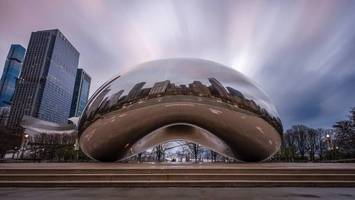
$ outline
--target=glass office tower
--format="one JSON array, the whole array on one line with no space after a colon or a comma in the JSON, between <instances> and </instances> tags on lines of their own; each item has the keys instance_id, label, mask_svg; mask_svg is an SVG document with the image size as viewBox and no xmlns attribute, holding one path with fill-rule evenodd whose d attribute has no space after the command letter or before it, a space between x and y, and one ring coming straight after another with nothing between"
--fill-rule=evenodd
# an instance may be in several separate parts
<instances>
[{"instance_id":1,"label":"glass office tower","mask_svg":"<svg viewBox=\"0 0 355 200\"><path fill-rule=\"evenodd\" d=\"M73 95L71 108L70 117L79 116L80 116L86 105L88 101L90 87L91 81L91 77L81 68L77 69L76 78Z\"/></svg>"},{"instance_id":2,"label":"glass office tower","mask_svg":"<svg viewBox=\"0 0 355 200\"><path fill-rule=\"evenodd\" d=\"M20 45L16 44L12 44L7 57L0 82L0 107L9 106L11 105L12 97L15 90L16 81L20 74L25 53L25 48Z\"/></svg>"},{"instance_id":3,"label":"glass office tower","mask_svg":"<svg viewBox=\"0 0 355 200\"><path fill-rule=\"evenodd\" d=\"M28 115L34 117L44 120L59 123L66 123L70 113L73 92L74 88L76 72L79 59L79 53L60 31L56 30L49 30L33 32L31 36L23 66L23 69L17 83L13 99L13 109L10 110L9 127L16 128L24 115Z\"/></svg>"}]
</instances>

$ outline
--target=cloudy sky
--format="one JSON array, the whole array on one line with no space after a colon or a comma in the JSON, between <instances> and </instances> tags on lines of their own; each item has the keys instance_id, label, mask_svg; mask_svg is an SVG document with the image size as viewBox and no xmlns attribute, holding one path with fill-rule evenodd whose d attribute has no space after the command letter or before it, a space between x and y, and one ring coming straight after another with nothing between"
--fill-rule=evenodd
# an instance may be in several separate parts
<instances>
[{"instance_id":1,"label":"cloudy sky","mask_svg":"<svg viewBox=\"0 0 355 200\"><path fill-rule=\"evenodd\" d=\"M113 75L123 73L137 64L150 60L175 57L196 57L215 61L240 71L258 83L271 98L278 110L286 128L292 125L300 123L315 127L330 127L333 122L346 118L348 110L355 105L355 1L338 0L300 1L291 0L267 1L187 0L135 1L101 0L0 0L0 68L1 72L9 48L12 43L17 43L27 47L31 31L59 28L80 52L80 65L93 77L91 93Z\"/></svg>"}]
</instances>

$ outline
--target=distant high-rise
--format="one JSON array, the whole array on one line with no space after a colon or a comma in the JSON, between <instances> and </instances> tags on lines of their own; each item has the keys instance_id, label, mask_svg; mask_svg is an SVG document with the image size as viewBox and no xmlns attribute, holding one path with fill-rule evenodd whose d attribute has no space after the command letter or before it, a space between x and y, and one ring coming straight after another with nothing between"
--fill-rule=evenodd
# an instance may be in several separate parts
<instances>
[{"instance_id":1,"label":"distant high-rise","mask_svg":"<svg viewBox=\"0 0 355 200\"><path fill-rule=\"evenodd\" d=\"M131 90L129 92L127 96L127 100L130 101L135 99L139 96L142 89L146 82L140 82L136 84L135 84Z\"/></svg>"},{"instance_id":2,"label":"distant high-rise","mask_svg":"<svg viewBox=\"0 0 355 200\"><path fill-rule=\"evenodd\" d=\"M231 87L226 87L229 92L229 93L231 96L235 96L243 99L245 98L243 94L238 90Z\"/></svg>"},{"instance_id":3,"label":"distant high-rise","mask_svg":"<svg viewBox=\"0 0 355 200\"><path fill-rule=\"evenodd\" d=\"M12 44L10 48L9 52L7 56L2 76L0 82L0 107L9 106L11 105L12 98L15 90L16 81L20 74L25 53L25 48L20 45L16 44Z\"/></svg>"},{"instance_id":4,"label":"distant high-rise","mask_svg":"<svg viewBox=\"0 0 355 200\"><path fill-rule=\"evenodd\" d=\"M82 115L81 114L86 105L88 101L89 93L90 88L91 78L83 69L79 68L77 70L75 83L71 106L70 117Z\"/></svg>"},{"instance_id":5,"label":"distant high-rise","mask_svg":"<svg viewBox=\"0 0 355 200\"><path fill-rule=\"evenodd\" d=\"M200 82L201 81L193 81L193 83L189 84L189 86L192 91L195 95L202 96L210 96L211 94L208 87Z\"/></svg>"},{"instance_id":6,"label":"distant high-rise","mask_svg":"<svg viewBox=\"0 0 355 200\"><path fill-rule=\"evenodd\" d=\"M45 120L58 123L66 123L70 113L71 105L76 73L79 59L79 53L58 29L32 32L20 77L17 82L15 92L13 98L13 105L10 114L8 125L10 127L16 128L24 115L28 115L34 117Z\"/></svg>"},{"instance_id":7,"label":"distant high-rise","mask_svg":"<svg viewBox=\"0 0 355 200\"><path fill-rule=\"evenodd\" d=\"M168 80L164 80L166 81L157 82L154 84L149 93L150 96L160 95L165 93L166 90L170 83L170 81Z\"/></svg>"},{"instance_id":8,"label":"distant high-rise","mask_svg":"<svg viewBox=\"0 0 355 200\"><path fill-rule=\"evenodd\" d=\"M210 89L211 87L212 92L215 95L223 99L227 98L228 96L227 90L224 87L216 78L208 78L208 79L211 84Z\"/></svg>"}]
</instances>

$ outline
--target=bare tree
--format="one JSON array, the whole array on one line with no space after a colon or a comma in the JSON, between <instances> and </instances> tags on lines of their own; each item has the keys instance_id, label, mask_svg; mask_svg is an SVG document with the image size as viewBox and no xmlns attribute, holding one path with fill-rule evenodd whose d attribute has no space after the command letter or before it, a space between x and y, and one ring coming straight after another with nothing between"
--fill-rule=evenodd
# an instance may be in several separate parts
<instances>
[{"instance_id":1,"label":"bare tree","mask_svg":"<svg viewBox=\"0 0 355 200\"><path fill-rule=\"evenodd\" d=\"M200 145L198 144L193 143L189 143L188 145L191 150L192 153L194 158L195 162L197 162L199 157L200 157Z\"/></svg>"},{"instance_id":2,"label":"bare tree","mask_svg":"<svg viewBox=\"0 0 355 200\"><path fill-rule=\"evenodd\" d=\"M317 130L316 140L317 144L316 145L317 149L316 151L319 157L319 160L323 160L325 157L326 148L326 144L324 140L325 136L331 132L332 132L332 129L324 129L320 128L318 129Z\"/></svg>"},{"instance_id":3,"label":"bare tree","mask_svg":"<svg viewBox=\"0 0 355 200\"><path fill-rule=\"evenodd\" d=\"M297 126L293 126L292 128L294 131L296 142L296 144L297 150L300 155L302 160L306 159L305 158L305 154L307 150L307 138L308 130L309 128L303 125L295 125Z\"/></svg>"},{"instance_id":4,"label":"bare tree","mask_svg":"<svg viewBox=\"0 0 355 200\"><path fill-rule=\"evenodd\" d=\"M165 148L163 144L160 144L154 147L154 151L156 156L157 161L162 162L165 158Z\"/></svg>"},{"instance_id":5,"label":"bare tree","mask_svg":"<svg viewBox=\"0 0 355 200\"><path fill-rule=\"evenodd\" d=\"M319 148L318 145L317 139L318 134L320 134L317 130L313 129L308 129L307 140L307 146L309 157L310 160L313 161L315 160L315 154L318 148Z\"/></svg>"},{"instance_id":6,"label":"bare tree","mask_svg":"<svg viewBox=\"0 0 355 200\"><path fill-rule=\"evenodd\" d=\"M335 130L336 136L336 147L340 149L338 150L345 155L347 157L351 158L355 157L355 134L354 129L352 126L352 122L347 120L343 120L345 121L335 122L337 123L333 126Z\"/></svg>"},{"instance_id":7,"label":"bare tree","mask_svg":"<svg viewBox=\"0 0 355 200\"><path fill-rule=\"evenodd\" d=\"M293 162L295 160L296 152L296 142L295 135L294 135L292 130L287 130L287 131L284 135L283 146L284 148L285 158L289 161Z\"/></svg>"}]
</instances>

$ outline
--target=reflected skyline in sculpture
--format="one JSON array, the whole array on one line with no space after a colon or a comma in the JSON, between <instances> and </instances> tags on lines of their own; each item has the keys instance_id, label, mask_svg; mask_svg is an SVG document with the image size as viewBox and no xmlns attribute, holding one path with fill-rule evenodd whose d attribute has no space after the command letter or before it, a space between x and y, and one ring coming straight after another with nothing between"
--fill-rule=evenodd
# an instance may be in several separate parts
<instances>
[{"instance_id":1,"label":"reflected skyline in sculpture","mask_svg":"<svg viewBox=\"0 0 355 200\"><path fill-rule=\"evenodd\" d=\"M131 71L125 74L117 76L100 87L90 100L81 117L78 130L82 149L86 154L95 159L105 161L112 161L126 158L144 150L135 148L149 134L154 133L170 140L182 138L182 133L169 127L182 124L196 128L191 133L200 133L201 138L190 138L192 142L215 144L207 141L215 137L220 139L222 144L226 152L218 152L224 155L246 161L262 160L272 155L279 148L282 131L282 125L275 108L265 94L247 78L240 73L214 62L198 59L166 59L141 64ZM242 153L248 147L239 143L243 141L255 140L250 142L260 146L257 153L251 153L249 158ZM256 136L248 139L244 138L253 136L255 130L251 131L247 137L243 131L248 131L252 125L259 132L268 136ZM155 137L148 137L156 139L149 140L147 144L139 146L147 147L163 142ZM206 146L216 151L217 145ZM168 132L170 130L175 130L174 134ZM185 139L189 140L188 136L184 135ZM266 141L262 141L258 137L262 138Z\"/></svg>"},{"instance_id":2,"label":"reflected skyline in sculpture","mask_svg":"<svg viewBox=\"0 0 355 200\"><path fill-rule=\"evenodd\" d=\"M186 85L183 84L177 85L169 80L155 82L152 87L144 88L145 82L140 82L134 85L127 95L122 95L125 90L120 90L112 95L110 98L104 97L110 90L110 88L105 88L95 101L95 102L89 112L88 116L85 120L89 121L89 122L95 119L95 115L107 113L146 100L154 98L172 95L186 95L212 98L217 102L228 104L257 114L273 126L278 132L283 133L281 121L278 117L274 117L268 113L265 109L256 104L254 100L245 98L241 92L231 87L226 88L215 78L208 78L210 85L208 86L203 84L199 81L194 81Z\"/></svg>"}]
</instances>

